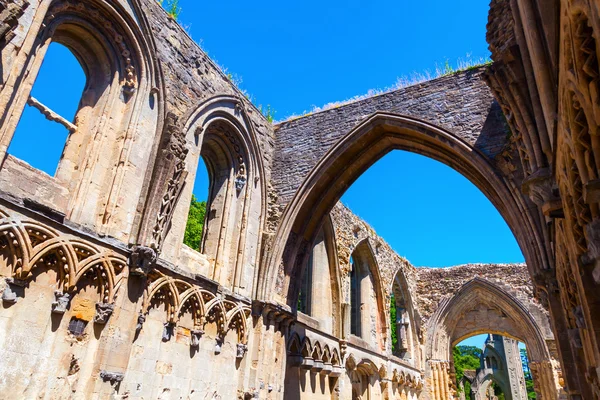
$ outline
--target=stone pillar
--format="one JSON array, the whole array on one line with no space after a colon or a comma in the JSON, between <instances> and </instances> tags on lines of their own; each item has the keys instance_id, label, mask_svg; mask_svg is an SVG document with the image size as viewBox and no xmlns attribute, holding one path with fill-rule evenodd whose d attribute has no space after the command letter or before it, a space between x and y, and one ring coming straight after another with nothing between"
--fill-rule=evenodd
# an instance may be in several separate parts
<instances>
[{"instance_id":1,"label":"stone pillar","mask_svg":"<svg viewBox=\"0 0 600 400\"><path fill-rule=\"evenodd\" d=\"M529 362L529 366L532 376L535 390L537 398L546 400L547 399L555 400L558 399L558 393L560 389L555 378L554 367L551 361L546 360L539 362Z\"/></svg>"},{"instance_id":2,"label":"stone pillar","mask_svg":"<svg viewBox=\"0 0 600 400\"><path fill-rule=\"evenodd\" d=\"M284 400L284 382L287 357L286 340L288 336L289 326L294 319L289 307L285 307L277 304L255 301L253 305L253 317L255 321L254 335L256 339L250 351L252 359L250 375L245 392L245 396L254 396L249 398L257 399Z\"/></svg>"},{"instance_id":3,"label":"stone pillar","mask_svg":"<svg viewBox=\"0 0 600 400\"><path fill-rule=\"evenodd\" d=\"M454 390L453 390L449 372L450 362L446 361L431 361L429 362L431 373L431 382L430 386L431 390L431 400L450 400L454 394Z\"/></svg>"}]
</instances>

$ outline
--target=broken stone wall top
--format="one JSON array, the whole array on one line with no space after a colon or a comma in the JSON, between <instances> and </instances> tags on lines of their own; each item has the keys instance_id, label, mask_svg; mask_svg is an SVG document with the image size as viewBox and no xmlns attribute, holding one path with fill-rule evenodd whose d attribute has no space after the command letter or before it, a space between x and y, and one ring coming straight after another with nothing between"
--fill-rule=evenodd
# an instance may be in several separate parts
<instances>
[{"instance_id":1,"label":"broken stone wall top","mask_svg":"<svg viewBox=\"0 0 600 400\"><path fill-rule=\"evenodd\" d=\"M418 278L416 296L423 319L428 320L436 310L442 299L454 295L463 284L476 277L488 280L506 288L518 298L522 298L537 303L534 297L534 290L527 267L524 263L510 263L506 264L467 264L443 268L429 268L423 267L417 268Z\"/></svg>"},{"instance_id":2,"label":"broken stone wall top","mask_svg":"<svg viewBox=\"0 0 600 400\"><path fill-rule=\"evenodd\" d=\"M470 70L439 78L316 113L281 123L275 127L276 134L273 184L279 196L279 204L287 204L308 174L330 149L364 119L376 112L386 112L409 116L427 121L447 130L484 153L491 161L504 147L508 138L503 116L489 89L482 78L483 68L476 68Z\"/></svg>"}]
</instances>

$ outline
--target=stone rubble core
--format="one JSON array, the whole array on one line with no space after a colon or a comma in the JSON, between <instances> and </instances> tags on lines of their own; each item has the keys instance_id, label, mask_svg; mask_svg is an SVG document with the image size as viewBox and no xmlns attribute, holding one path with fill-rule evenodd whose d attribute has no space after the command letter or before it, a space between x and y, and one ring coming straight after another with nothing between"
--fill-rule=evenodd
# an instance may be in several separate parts
<instances>
[{"instance_id":1,"label":"stone rubble core","mask_svg":"<svg viewBox=\"0 0 600 400\"><path fill-rule=\"evenodd\" d=\"M487 33L493 63L272 125L155 0L0 0L0 351L0 396L32 398L412 399L444 400L459 397L451 348L468 336L485 333L526 344L537 399L600 399L600 196L599 3L589 0L491 0ZM525 256L526 264L474 264L445 268L417 268L401 257L363 221L338 202L348 185L391 149L416 152L449 165L474 183L490 200L510 227ZM88 80L72 122L30 95L50 42L61 43L75 54ZM53 177L7 152L26 106L70 132ZM197 250L183 244L196 170L202 157L210 177L204 232ZM511 399L525 398L522 390L510 390Z\"/></svg>"}]
</instances>

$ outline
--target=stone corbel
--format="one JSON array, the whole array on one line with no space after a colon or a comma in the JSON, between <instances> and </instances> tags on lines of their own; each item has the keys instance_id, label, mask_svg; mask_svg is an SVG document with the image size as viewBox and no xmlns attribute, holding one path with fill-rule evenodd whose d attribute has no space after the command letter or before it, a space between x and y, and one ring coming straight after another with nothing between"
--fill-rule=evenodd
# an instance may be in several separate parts
<instances>
[{"instance_id":1,"label":"stone corbel","mask_svg":"<svg viewBox=\"0 0 600 400\"><path fill-rule=\"evenodd\" d=\"M138 315L136 327L136 333L138 333L142 330L144 322L145 322L146 318L146 317L141 311Z\"/></svg>"},{"instance_id":2,"label":"stone corbel","mask_svg":"<svg viewBox=\"0 0 600 400\"><path fill-rule=\"evenodd\" d=\"M96 303L96 312L93 319L94 323L103 324L107 323L114 310L114 304L106 303L102 303L98 302L100 303Z\"/></svg>"},{"instance_id":3,"label":"stone corbel","mask_svg":"<svg viewBox=\"0 0 600 400\"><path fill-rule=\"evenodd\" d=\"M312 369L315 363L315 360L311 357L304 357L301 362L300 367L301 369L310 370Z\"/></svg>"},{"instance_id":4,"label":"stone corbel","mask_svg":"<svg viewBox=\"0 0 600 400\"><path fill-rule=\"evenodd\" d=\"M154 249L144 246L135 246L132 250L130 258L130 275L145 276L154 269L157 259L157 255Z\"/></svg>"},{"instance_id":5,"label":"stone corbel","mask_svg":"<svg viewBox=\"0 0 600 400\"><path fill-rule=\"evenodd\" d=\"M333 366L332 364L328 362L325 362L324 361L322 370L320 372L321 375L330 375L333 371Z\"/></svg>"},{"instance_id":6,"label":"stone corbel","mask_svg":"<svg viewBox=\"0 0 600 400\"><path fill-rule=\"evenodd\" d=\"M543 168L538 170L524 180L522 184L522 192L528 196L542 211L545 216L551 218L564 218L564 213L558 189L553 179L549 168Z\"/></svg>"},{"instance_id":7,"label":"stone corbel","mask_svg":"<svg viewBox=\"0 0 600 400\"><path fill-rule=\"evenodd\" d=\"M105 382L110 382L113 386L118 384L122 381L124 377L124 373L112 372L111 372L103 370L101 371L100 372L100 378Z\"/></svg>"},{"instance_id":8,"label":"stone corbel","mask_svg":"<svg viewBox=\"0 0 600 400\"><path fill-rule=\"evenodd\" d=\"M324 364L322 360L319 360L315 359L313 365L310 372L319 373L323 370L324 366Z\"/></svg>"},{"instance_id":9,"label":"stone corbel","mask_svg":"<svg viewBox=\"0 0 600 400\"><path fill-rule=\"evenodd\" d=\"M239 359L243 359L248 349L248 347L247 345L242 343L238 343L236 347L236 358Z\"/></svg>"},{"instance_id":10,"label":"stone corbel","mask_svg":"<svg viewBox=\"0 0 600 400\"><path fill-rule=\"evenodd\" d=\"M54 293L55 299L52 304L52 313L59 314L64 314L68 307L70 300L70 293L64 293L61 291L55 291Z\"/></svg>"},{"instance_id":11,"label":"stone corbel","mask_svg":"<svg viewBox=\"0 0 600 400\"><path fill-rule=\"evenodd\" d=\"M170 322L168 322L164 324L162 339L165 342L169 341L172 337L174 333L175 324Z\"/></svg>"},{"instance_id":12,"label":"stone corbel","mask_svg":"<svg viewBox=\"0 0 600 400\"><path fill-rule=\"evenodd\" d=\"M6 286L2 294L2 301L11 304L17 303L18 298L17 290L19 292L19 288L23 288L27 285L27 281L14 278L5 278Z\"/></svg>"},{"instance_id":13,"label":"stone corbel","mask_svg":"<svg viewBox=\"0 0 600 400\"><path fill-rule=\"evenodd\" d=\"M193 348L199 348L200 340L202 336L205 332L200 329L196 329L198 330L191 330L191 337L190 346Z\"/></svg>"},{"instance_id":14,"label":"stone corbel","mask_svg":"<svg viewBox=\"0 0 600 400\"><path fill-rule=\"evenodd\" d=\"M215 354L220 354L222 351L222 347L224 343L225 340L223 336L218 335L215 340L215 344L214 351Z\"/></svg>"},{"instance_id":15,"label":"stone corbel","mask_svg":"<svg viewBox=\"0 0 600 400\"><path fill-rule=\"evenodd\" d=\"M344 371L344 369L342 366L338 365L334 365L333 367L332 365L332 370L329 374L329 377L336 378L341 376Z\"/></svg>"}]
</instances>

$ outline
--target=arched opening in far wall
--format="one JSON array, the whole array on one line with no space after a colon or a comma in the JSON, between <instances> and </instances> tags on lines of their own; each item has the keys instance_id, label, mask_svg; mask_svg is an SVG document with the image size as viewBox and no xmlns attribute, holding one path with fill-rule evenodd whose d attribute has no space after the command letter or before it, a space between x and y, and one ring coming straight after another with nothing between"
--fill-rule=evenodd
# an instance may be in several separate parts
<instances>
[{"instance_id":1,"label":"arched opening in far wall","mask_svg":"<svg viewBox=\"0 0 600 400\"><path fill-rule=\"evenodd\" d=\"M537 229L539 215L532 215L525 211L527 202L519 192L504 180L485 155L451 133L432 125L412 118L390 114L376 113L356 127L327 152L323 159L315 166L285 210L272 253L259 277L259 288L260 296L268 298L278 294L290 305L297 299L298 287L292 278L297 277L308 255L306 248L316 233L321 222L352 183L374 163L392 150L404 150L417 153L439 161L453 168L467 178L484 193L503 217L515 236L530 268L539 268L547 264L543 239ZM279 291L274 288L274 282L278 282Z\"/></svg>"},{"instance_id":2,"label":"arched opening in far wall","mask_svg":"<svg viewBox=\"0 0 600 400\"><path fill-rule=\"evenodd\" d=\"M446 393L454 393L456 389L456 361L452 358L457 356L454 347L469 337L489 332L490 336L484 349L480 368L484 378L489 375L502 364L498 349L502 347L509 356L520 362L518 342L524 343L527 349L528 364L535 386L536 395L540 398L549 399L558 399L562 389L560 383L559 371L555 369L558 364L551 354L548 346L554 342L549 329L548 315L540 310L539 306L530 299L519 299L503 287L482 278L476 277L463 285L452 297L442 300L436 311L427 323L428 339L426 346L426 375L435 383L432 387L432 398L436 400L445 398ZM497 376L497 380L506 396L509 385ZM492 348L488 353L485 349L490 342ZM481 384L487 380L482 378Z\"/></svg>"}]
</instances>

